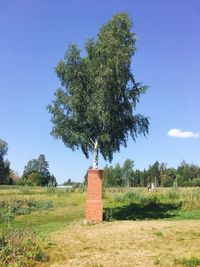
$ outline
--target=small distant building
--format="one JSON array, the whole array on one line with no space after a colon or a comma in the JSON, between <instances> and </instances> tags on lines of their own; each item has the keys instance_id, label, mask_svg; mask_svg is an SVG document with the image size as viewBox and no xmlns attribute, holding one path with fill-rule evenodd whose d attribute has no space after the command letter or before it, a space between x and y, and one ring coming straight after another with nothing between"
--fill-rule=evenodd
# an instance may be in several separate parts
<instances>
[{"instance_id":1,"label":"small distant building","mask_svg":"<svg viewBox=\"0 0 200 267\"><path fill-rule=\"evenodd\" d=\"M66 189L72 189L74 187L71 185L57 185L57 188Z\"/></svg>"}]
</instances>

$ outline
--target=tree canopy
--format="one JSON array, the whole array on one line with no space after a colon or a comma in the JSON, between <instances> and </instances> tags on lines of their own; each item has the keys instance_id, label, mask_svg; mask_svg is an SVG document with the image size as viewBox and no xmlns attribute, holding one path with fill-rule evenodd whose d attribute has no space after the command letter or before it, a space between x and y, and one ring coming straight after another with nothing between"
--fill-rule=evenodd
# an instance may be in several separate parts
<instances>
[{"instance_id":1,"label":"tree canopy","mask_svg":"<svg viewBox=\"0 0 200 267\"><path fill-rule=\"evenodd\" d=\"M73 150L80 148L87 158L90 152L95 152L95 158L93 167L97 167L98 157L98 150L103 155L104 159L112 160L113 153L120 150L121 145L126 146L129 135L135 140L141 134L147 135L148 131L149 122L148 118L140 114L135 114L134 111L139 100L140 95L146 92L147 87L136 81L131 70L131 60L136 50L135 46L136 36L131 30L132 22L126 13L118 13L112 17L110 21L101 27L96 39L88 39L86 43L84 56L82 56L80 49L74 44L70 45L63 59L58 64L55 69L58 77L61 83L61 87L55 93L56 99L48 107L53 125L51 134L56 138L61 138L65 145Z\"/></svg>"},{"instance_id":2,"label":"tree canopy","mask_svg":"<svg viewBox=\"0 0 200 267\"><path fill-rule=\"evenodd\" d=\"M54 186L58 185L57 184L56 179L53 175L50 174L49 169L49 164L45 157L46 156L42 154L40 155L39 155L38 159L33 159L29 161L28 162L24 169L22 180L23 180L25 184L41 186L44 186L50 184Z\"/></svg>"}]
</instances>

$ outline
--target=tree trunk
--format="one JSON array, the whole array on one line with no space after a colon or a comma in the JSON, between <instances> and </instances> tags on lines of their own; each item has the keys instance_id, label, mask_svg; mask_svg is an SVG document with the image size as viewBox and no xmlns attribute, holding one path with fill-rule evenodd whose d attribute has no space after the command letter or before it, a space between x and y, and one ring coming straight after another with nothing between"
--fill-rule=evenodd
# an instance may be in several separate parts
<instances>
[{"instance_id":1,"label":"tree trunk","mask_svg":"<svg viewBox=\"0 0 200 267\"><path fill-rule=\"evenodd\" d=\"M98 146L98 142L99 141L95 140L94 149L94 154L93 165L93 169L98 169L98 151L99 153L98 149L99 151Z\"/></svg>"}]
</instances>

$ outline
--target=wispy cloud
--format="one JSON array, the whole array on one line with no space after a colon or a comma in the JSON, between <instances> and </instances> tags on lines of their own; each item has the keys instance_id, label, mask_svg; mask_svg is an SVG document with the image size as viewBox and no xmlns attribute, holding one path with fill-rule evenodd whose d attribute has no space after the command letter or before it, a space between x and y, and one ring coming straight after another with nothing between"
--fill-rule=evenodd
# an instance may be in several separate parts
<instances>
[{"instance_id":1,"label":"wispy cloud","mask_svg":"<svg viewBox=\"0 0 200 267\"><path fill-rule=\"evenodd\" d=\"M173 128L175 129L171 129L167 134L172 137L183 138L196 138L200 137L200 133L196 133L189 131L183 131L179 129Z\"/></svg>"}]
</instances>

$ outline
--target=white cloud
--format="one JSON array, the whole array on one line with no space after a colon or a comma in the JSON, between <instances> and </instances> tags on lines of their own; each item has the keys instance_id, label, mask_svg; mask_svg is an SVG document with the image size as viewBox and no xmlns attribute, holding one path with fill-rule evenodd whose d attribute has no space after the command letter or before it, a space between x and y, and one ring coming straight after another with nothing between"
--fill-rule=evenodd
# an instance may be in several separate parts
<instances>
[{"instance_id":1,"label":"white cloud","mask_svg":"<svg viewBox=\"0 0 200 267\"><path fill-rule=\"evenodd\" d=\"M185 138L196 138L200 137L200 133L194 133L189 131L185 131L185 132L179 129L173 128L175 129L171 129L167 134L172 137Z\"/></svg>"}]
</instances>

